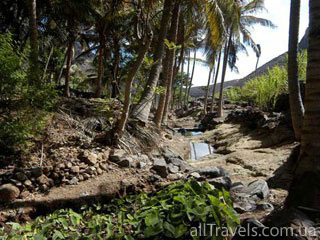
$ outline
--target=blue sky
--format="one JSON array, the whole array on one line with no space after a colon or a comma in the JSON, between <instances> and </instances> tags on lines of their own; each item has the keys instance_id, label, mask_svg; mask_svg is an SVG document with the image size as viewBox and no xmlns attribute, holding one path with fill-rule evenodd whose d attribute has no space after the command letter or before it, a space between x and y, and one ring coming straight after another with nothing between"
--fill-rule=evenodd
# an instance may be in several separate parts
<instances>
[{"instance_id":1,"label":"blue sky","mask_svg":"<svg viewBox=\"0 0 320 240\"><path fill-rule=\"evenodd\" d=\"M254 40L261 45L262 53L259 63L260 66L277 56L287 51L288 47L289 20L290 12L290 4L291 0L265 0L265 5L268 11L269 12L259 13L259 15L273 21L273 23L277 25L277 29L271 29L259 26L254 27L251 32ZM240 52L237 65L239 70L239 74L229 71L227 72L226 79L227 81L244 77L249 74L255 69L256 59L255 53L251 50L249 50L249 56ZM196 65L194 80L194 86L206 86L209 72L208 67L204 66L201 63ZM301 0L300 34L300 38L302 38L308 25L308 0ZM204 59L204 56L200 57Z\"/></svg>"}]
</instances>

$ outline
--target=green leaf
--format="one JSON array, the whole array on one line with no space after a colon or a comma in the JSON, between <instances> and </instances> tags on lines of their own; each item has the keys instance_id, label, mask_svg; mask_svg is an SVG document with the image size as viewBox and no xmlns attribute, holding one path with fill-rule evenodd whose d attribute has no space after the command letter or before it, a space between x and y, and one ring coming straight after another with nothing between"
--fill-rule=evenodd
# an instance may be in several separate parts
<instances>
[{"instance_id":1,"label":"green leaf","mask_svg":"<svg viewBox=\"0 0 320 240\"><path fill-rule=\"evenodd\" d=\"M147 227L152 226L154 226L158 224L161 220L159 216L159 212L158 210L154 210L150 212L149 212L145 219L145 223Z\"/></svg>"},{"instance_id":2,"label":"green leaf","mask_svg":"<svg viewBox=\"0 0 320 240\"><path fill-rule=\"evenodd\" d=\"M175 228L174 238L175 236L175 238L179 238L186 234L188 230L187 227L182 224L179 225L179 226Z\"/></svg>"},{"instance_id":3,"label":"green leaf","mask_svg":"<svg viewBox=\"0 0 320 240\"><path fill-rule=\"evenodd\" d=\"M54 233L52 237L53 240L60 239L65 239L64 235L62 234L63 233L57 230L54 230Z\"/></svg>"}]
</instances>

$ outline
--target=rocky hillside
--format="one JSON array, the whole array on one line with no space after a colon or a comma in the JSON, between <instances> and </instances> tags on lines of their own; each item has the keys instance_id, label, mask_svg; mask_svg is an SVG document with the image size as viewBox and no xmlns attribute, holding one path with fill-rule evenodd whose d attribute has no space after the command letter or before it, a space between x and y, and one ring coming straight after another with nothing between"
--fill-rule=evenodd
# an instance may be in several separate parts
<instances>
[{"instance_id":1,"label":"rocky hillside","mask_svg":"<svg viewBox=\"0 0 320 240\"><path fill-rule=\"evenodd\" d=\"M242 86L249 80L257 76L263 75L265 73L270 69L277 65L282 66L284 66L286 62L286 56L287 52L285 52L260 67L255 71L251 73L247 76L241 79L233 80L225 82L225 88L232 87ZM205 89L204 85L199 87L193 87L191 90L191 96L196 98L205 96ZM307 49L308 43L308 29L307 29L304 36L301 40L299 44L300 49L303 50ZM220 87L220 83L218 83L215 91L216 93L219 91ZM210 89L212 92L212 86L211 84Z\"/></svg>"}]
</instances>

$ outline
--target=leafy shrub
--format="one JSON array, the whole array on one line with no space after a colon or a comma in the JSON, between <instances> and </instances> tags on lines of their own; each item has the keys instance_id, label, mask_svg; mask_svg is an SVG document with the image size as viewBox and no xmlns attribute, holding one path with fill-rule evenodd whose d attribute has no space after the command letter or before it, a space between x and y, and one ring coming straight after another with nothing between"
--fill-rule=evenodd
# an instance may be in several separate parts
<instances>
[{"instance_id":1,"label":"leafy shrub","mask_svg":"<svg viewBox=\"0 0 320 240\"><path fill-rule=\"evenodd\" d=\"M189 181L185 183L176 183L155 194L148 195L143 193L137 196L131 196L124 199L114 200L111 204L103 206L97 206L94 208L83 208L81 213L77 213L71 210L60 210L45 217L39 217L32 223L22 226L16 223L11 223L13 228L10 234L4 236L4 239L113 239L198 239L198 237L191 237L190 232L192 227L198 227L200 223L205 223L216 224L216 227L226 227L233 231L240 222L232 206L229 195L226 191L220 191L213 188L209 183L201 183L194 181ZM206 239L223 239L223 236L213 236Z\"/></svg>"},{"instance_id":2,"label":"leafy shrub","mask_svg":"<svg viewBox=\"0 0 320 240\"><path fill-rule=\"evenodd\" d=\"M46 115L46 111L51 110L56 101L56 94L52 86L40 83L36 86L30 86L28 79L28 63L25 52L18 52L10 33L0 35L0 120L0 143L1 155L11 153L19 146L26 143L28 139L31 136L36 133L43 124L43 120Z\"/></svg>"},{"instance_id":3,"label":"leafy shrub","mask_svg":"<svg viewBox=\"0 0 320 240\"><path fill-rule=\"evenodd\" d=\"M253 103L259 107L264 110L270 110L274 108L277 100L280 95L284 93L288 93L288 78L287 67L282 67L276 66L271 69L269 69L267 73L261 76L254 78L246 83L242 88L231 88L227 90L225 94L228 99L233 102L245 101ZM306 78L307 54L305 50L298 55L299 79L305 82Z\"/></svg>"}]
</instances>

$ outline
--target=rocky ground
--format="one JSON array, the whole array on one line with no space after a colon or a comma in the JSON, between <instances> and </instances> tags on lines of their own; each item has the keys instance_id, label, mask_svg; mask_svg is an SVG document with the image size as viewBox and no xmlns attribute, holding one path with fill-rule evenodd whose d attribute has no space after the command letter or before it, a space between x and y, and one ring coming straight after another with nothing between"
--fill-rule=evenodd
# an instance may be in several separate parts
<instances>
[{"instance_id":1,"label":"rocky ground","mask_svg":"<svg viewBox=\"0 0 320 240\"><path fill-rule=\"evenodd\" d=\"M119 145L110 147L106 133L119 112L119 102L96 102L89 100L70 99L62 101L58 113L53 116L40 138L34 140L31 151L20 159L8 161L0 173L0 223L3 224L8 221L23 221L59 208L80 206L88 202L105 201L109 199L143 191L154 191L175 181L191 178L209 182L217 188L229 190L235 206L242 220L249 219L264 220L273 212L281 210L292 178L291 171L292 161L298 153L298 144L293 141L293 133L286 115L281 113L264 113L254 108L227 105L225 117L218 119L215 113L208 115L200 124L202 105L195 102L193 108L197 109L191 116L183 113L181 118L173 117L169 128L158 130L151 124L140 128L138 124L129 123L128 130ZM194 161L189 160L190 142L207 142L215 148L215 153ZM201 135L190 137L177 136L172 133L175 128L199 128L208 130Z\"/></svg>"}]
</instances>

